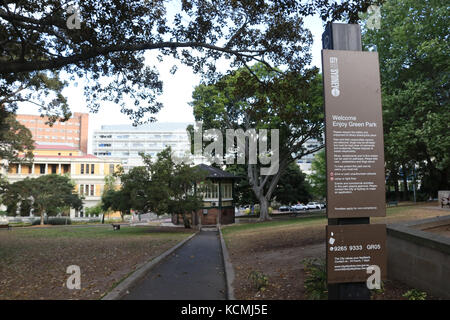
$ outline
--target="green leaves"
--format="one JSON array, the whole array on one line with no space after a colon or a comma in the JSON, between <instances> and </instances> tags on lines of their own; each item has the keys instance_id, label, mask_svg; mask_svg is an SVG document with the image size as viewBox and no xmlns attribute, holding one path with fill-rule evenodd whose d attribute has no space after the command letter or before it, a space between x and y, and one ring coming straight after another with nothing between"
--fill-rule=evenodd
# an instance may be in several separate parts
<instances>
[{"instance_id":1,"label":"green leaves","mask_svg":"<svg viewBox=\"0 0 450 320\"><path fill-rule=\"evenodd\" d=\"M325 149L315 155L314 159L311 164L312 173L309 177L311 185L312 193L318 198L322 198L322 199L326 198L326 168Z\"/></svg>"},{"instance_id":2,"label":"green leaves","mask_svg":"<svg viewBox=\"0 0 450 320\"><path fill-rule=\"evenodd\" d=\"M422 189L434 198L438 191L450 188L450 177L447 173L450 168L448 145L450 144L449 126L448 121L450 115L449 86L450 66L447 61L450 54L450 46L448 35L450 17L447 4L438 0L415 1L411 0L387 0L382 6L381 28L377 30L368 30L364 33L363 42L371 45L375 44L379 53L381 70L386 159L390 176L396 176L401 165L408 167L420 166L419 177L422 181Z\"/></svg>"},{"instance_id":3,"label":"green leaves","mask_svg":"<svg viewBox=\"0 0 450 320\"><path fill-rule=\"evenodd\" d=\"M74 187L71 181L68 177L54 174L49 175L44 175L37 178L29 178L10 184L6 187L6 191L3 197L4 203L10 208L17 208L24 201L25 208L34 208L34 214L43 216L43 214L54 215L59 212L64 208L68 206L77 209L81 209L82 205L82 201L74 191Z\"/></svg>"},{"instance_id":4,"label":"green leaves","mask_svg":"<svg viewBox=\"0 0 450 320\"><path fill-rule=\"evenodd\" d=\"M0 103L0 159L6 160L10 162L19 163L29 163L33 158L34 141L32 139L32 135L30 131L16 120L15 115L6 111ZM1 162L0 166L4 165ZM21 156L25 155L25 157Z\"/></svg>"},{"instance_id":5,"label":"green leaves","mask_svg":"<svg viewBox=\"0 0 450 320\"><path fill-rule=\"evenodd\" d=\"M184 163L178 164L173 161L170 146L159 153L156 159L152 159L150 156L142 155L144 160L145 166L137 167L132 168L129 172L120 174L121 186L121 190L107 190L102 197L103 207L104 211L110 209L125 212L133 210L139 213L144 213L151 212L159 215L166 214L181 214L190 213L200 208L202 204L201 190L195 190L195 184L204 180L205 174L197 168Z\"/></svg>"},{"instance_id":6,"label":"green leaves","mask_svg":"<svg viewBox=\"0 0 450 320\"><path fill-rule=\"evenodd\" d=\"M276 189L273 194L273 198L275 198L278 203L284 204L288 204L307 203L311 198L310 190L310 186L308 182L304 173L302 173L298 165L293 161L286 169L281 176Z\"/></svg>"},{"instance_id":7,"label":"green leaves","mask_svg":"<svg viewBox=\"0 0 450 320\"><path fill-rule=\"evenodd\" d=\"M194 72L202 74L207 82L221 77L215 65L219 59L226 58L232 68L238 68L253 62L287 66L290 71L297 72L310 62L309 48L312 44L312 34L302 26L304 17L319 11L323 19L339 20L347 15L354 18L358 11L365 11L371 0L344 0L340 4L317 0L304 4L299 1L183 1L181 5L169 2L140 0L126 1L105 0L100 3L96 0L77 1L81 24L80 29L68 29L65 22L68 18L67 7L58 0L30 0L25 1L4 2L0 3L0 104L5 103L10 110L16 107L16 97L20 97L19 101L29 100L45 108L45 114L66 116L69 111L61 90L63 83L58 72L64 70L74 81L76 77L86 79L85 94L89 109L95 112L103 101L110 101L119 105L123 113L128 115L136 124L152 120L151 115L159 111L163 105L157 100L162 91L162 83L155 65L145 65L144 52L153 50L160 56L171 56L181 63L191 67ZM54 94L53 102L49 105L43 103L38 94L46 92ZM25 89L36 94L17 93Z\"/></svg>"},{"instance_id":8,"label":"green leaves","mask_svg":"<svg viewBox=\"0 0 450 320\"><path fill-rule=\"evenodd\" d=\"M278 69L269 68L265 63L257 63L250 67L240 69L224 77L212 84L198 86L194 91L192 105L194 109L195 120L202 121L204 129L216 128L222 131L224 137L227 129L241 129L245 131L252 129L279 129L279 171L275 175L260 177L258 165L250 164L247 160L245 177L248 181L248 185L243 182L239 182L238 190L243 194L247 195L249 186L261 205L262 211L261 218L266 219L268 215L266 202L272 198L278 182L285 169L291 163L305 155L317 151L306 148L306 142L311 139L322 140L323 118L322 80L316 68L281 73ZM246 197L246 201L252 202L253 197Z\"/></svg>"}]
</instances>

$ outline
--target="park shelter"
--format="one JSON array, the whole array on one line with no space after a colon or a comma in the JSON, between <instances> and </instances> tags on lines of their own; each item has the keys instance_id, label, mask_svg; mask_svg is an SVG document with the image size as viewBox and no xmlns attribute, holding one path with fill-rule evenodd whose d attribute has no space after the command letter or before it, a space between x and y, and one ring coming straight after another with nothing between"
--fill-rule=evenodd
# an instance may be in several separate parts
<instances>
[{"instance_id":1,"label":"park shelter","mask_svg":"<svg viewBox=\"0 0 450 320\"><path fill-rule=\"evenodd\" d=\"M221 224L231 224L235 222L235 205L233 199L234 185L235 181L239 178L231 173L227 172L215 167L210 166L203 164L196 166L207 173L205 179L210 182L203 194L203 207L190 217L192 225L197 226L203 226ZM183 223L181 214L172 215L172 222L175 224L181 224Z\"/></svg>"}]
</instances>

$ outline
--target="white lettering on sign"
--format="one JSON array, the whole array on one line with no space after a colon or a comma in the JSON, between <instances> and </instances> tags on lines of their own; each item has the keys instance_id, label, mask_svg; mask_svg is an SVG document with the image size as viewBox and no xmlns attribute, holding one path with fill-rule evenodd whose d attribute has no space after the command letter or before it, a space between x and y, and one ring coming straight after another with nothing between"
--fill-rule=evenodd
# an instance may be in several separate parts
<instances>
[{"instance_id":1,"label":"white lettering on sign","mask_svg":"<svg viewBox=\"0 0 450 320\"><path fill-rule=\"evenodd\" d=\"M331 93L334 97L338 97L340 95L339 82L339 77L338 58L336 57L330 57L330 65L331 85Z\"/></svg>"}]
</instances>

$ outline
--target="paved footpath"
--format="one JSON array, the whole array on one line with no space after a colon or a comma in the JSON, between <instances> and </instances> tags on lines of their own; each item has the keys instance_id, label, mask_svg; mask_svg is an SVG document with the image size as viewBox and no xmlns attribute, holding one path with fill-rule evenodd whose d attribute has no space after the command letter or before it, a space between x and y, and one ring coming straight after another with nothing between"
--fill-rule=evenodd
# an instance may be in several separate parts
<instances>
[{"instance_id":1,"label":"paved footpath","mask_svg":"<svg viewBox=\"0 0 450 320\"><path fill-rule=\"evenodd\" d=\"M205 300L211 299L220 300L226 299L226 294L225 290L226 286L220 242L220 237L218 231L202 231L165 259L150 270L146 277L129 290L129 293L122 297L123 300Z\"/></svg>"}]
</instances>

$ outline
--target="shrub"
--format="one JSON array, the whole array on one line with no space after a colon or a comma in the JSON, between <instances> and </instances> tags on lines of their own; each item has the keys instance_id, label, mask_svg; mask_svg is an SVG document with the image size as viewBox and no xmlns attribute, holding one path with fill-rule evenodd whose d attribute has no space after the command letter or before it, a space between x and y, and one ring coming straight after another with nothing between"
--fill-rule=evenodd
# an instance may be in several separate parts
<instances>
[{"instance_id":1,"label":"shrub","mask_svg":"<svg viewBox=\"0 0 450 320\"><path fill-rule=\"evenodd\" d=\"M412 290L408 290L404 295L403 293L403 297L407 298L409 300L426 300L427 295L426 292L421 291L416 289L410 289Z\"/></svg>"},{"instance_id":2,"label":"shrub","mask_svg":"<svg viewBox=\"0 0 450 320\"><path fill-rule=\"evenodd\" d=\"M53 225L69 225L71 224L71 220L70 218L60 217L47 217L44 219L44 223L46 224ZM40 223L40 219L37 219L33 221L32 225L39 225Z\"/></svg>"},{"instance_id":3,"label":"shrub","mask_svg":"<svg viewBox=\"0 0 450 320\"><path fill-rule=\"evenodd\" d=\"M90 214L92 216L97 216L97 217L101 215L102 213L101 203L100 203L93 207L91 207L85 208L85 213L86 215Z\"/></svg>"},{"instance_id":4,"label":"shrub","mask_svg":"<svg viewBox=\"0 0 450 320\"><path fill-rule=\"evenodd\" d=\"M259 215L260 213L260 209L259 205L255 205L254 209L254 213L255 215ZM245 209L244 213L248 215L249 214L251 214L251 210L252 209L249 208ZM268 208L269 214L272 214L273 210L273 208L271 207Z\"/></svg>"},{"instance_id":5,"label":"shrub","mask_svg":"<svg viewBox=\"0 0 450 320\"><path fill-rule=\"evenodd\" d=\"M308 299L317 300L328 299L327 275L326 264L324 259L312 258L302 260L305 267L304 268L306 276L305 279L304 284L306 295Z\"/></svg>"},{"instance_id":6,"label":"shrub","mask_svg":"<svg viewBox=\"0 0 450 320\"><path fill-rule=\"evenodd\" d=\"M259 291L264 291L266 286L268 285L268 277L262 273L257 271L254 271L254 270L250 272L249 277L248 277L255 289L256 289Z\"/></svg>"}]
</instances>

